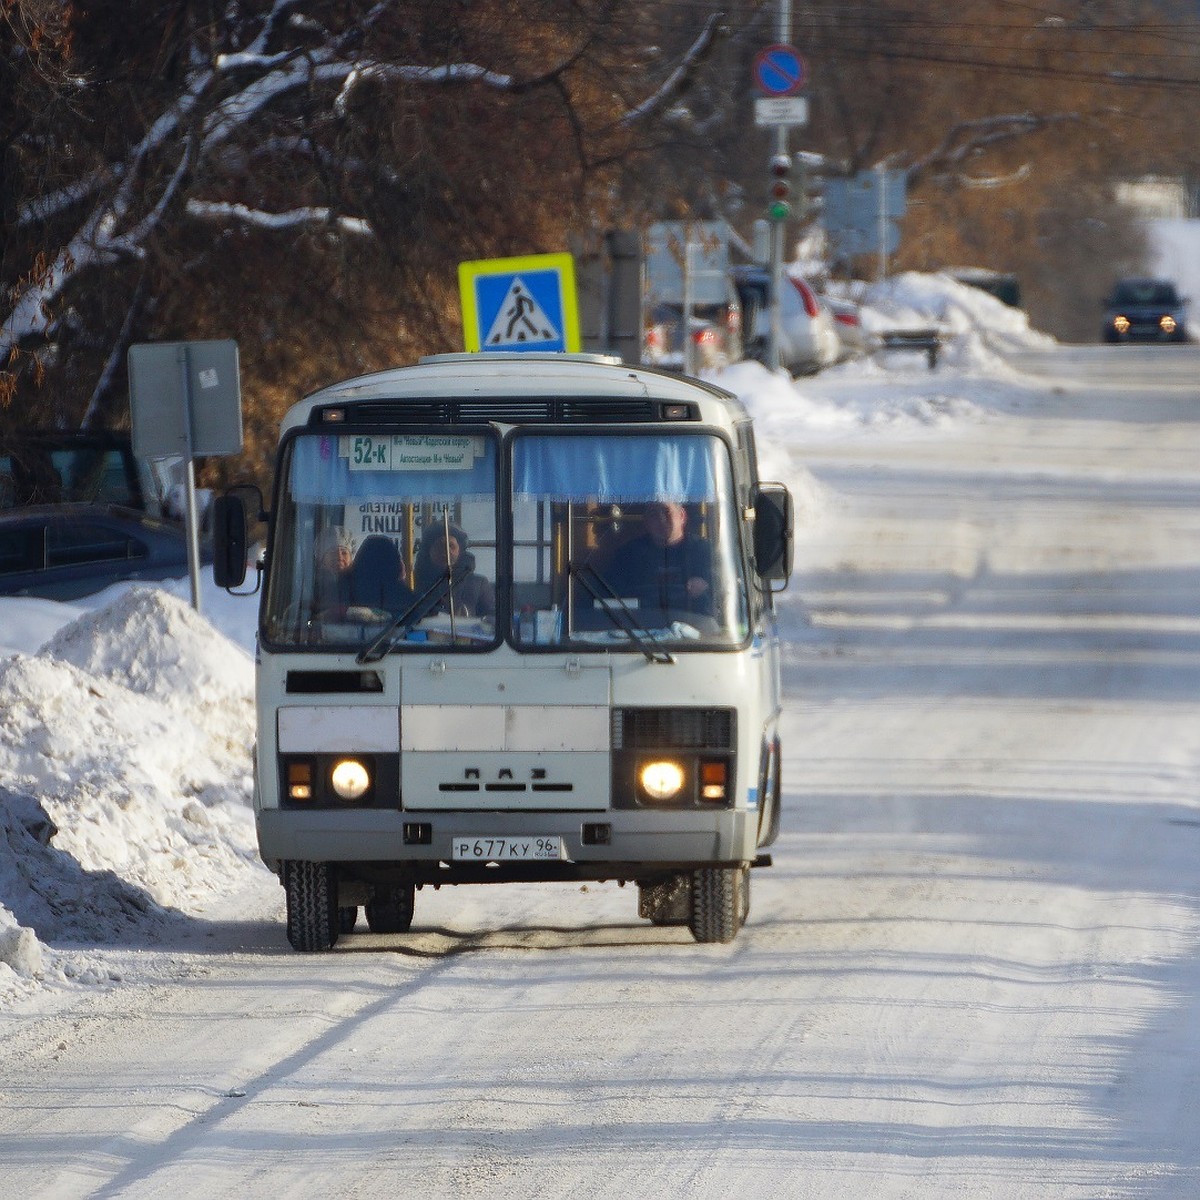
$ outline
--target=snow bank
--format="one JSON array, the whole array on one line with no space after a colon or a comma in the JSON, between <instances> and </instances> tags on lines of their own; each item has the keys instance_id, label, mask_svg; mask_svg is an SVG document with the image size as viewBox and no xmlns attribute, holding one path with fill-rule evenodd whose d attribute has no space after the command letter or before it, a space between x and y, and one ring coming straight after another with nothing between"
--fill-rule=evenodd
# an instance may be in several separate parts
<instances>
[{"instance_id":1,"label":"snow bank","mask_svg":"<svg viewBox=\"0 0 1200 1200\"><path fill-rule=\"evenodd\" d=\"M250 803L253 726L253 664L246 652L223 637L182 600L160 589L134 588L103 609L81 615L60 629L36 655L18 653L0 661L0 705L7 715L0 733L0 833L0 993L26 990L41 977L87 978L77 956L46 952L43 942L109 943L133 926L148 932L183 913L194 913L234 887L241 873L259 869Z\"/></svg>"},{"instance_id":2,"label":"snow bank","mask_svg":"<svg viewBox=\"0 0 1200 1200\"><path fill-rule=\"evenodd\" d=\"M964 370L1007 371L997 352L1053 347L1054 339L1030 328L1027 314L1006 304L981 289L957 281L946 275L909 272L867 286L863 295L862 323L867 333L877 333L888 328L908 328L935 325L950 335L942 357L946 364Z\"/></svg>"},{"instance_id":3,"label":"snow bank","mask_svg":"<svg viewBox=\"0 0 1200 1200\"><path fill-rule=\"evenodd\" d=\"M723 369L715 379L723 387L740 397L754 420L759 473L762 479L786 483L792 493L797 526L815 524L826 508L825 490L802 463L795 461L789 452L787 443L798 427L815 428L844 425L854 420L833 406L806 396L785 371L773 374L758 362L748 360Z\"/></svg>"}]
</instances>

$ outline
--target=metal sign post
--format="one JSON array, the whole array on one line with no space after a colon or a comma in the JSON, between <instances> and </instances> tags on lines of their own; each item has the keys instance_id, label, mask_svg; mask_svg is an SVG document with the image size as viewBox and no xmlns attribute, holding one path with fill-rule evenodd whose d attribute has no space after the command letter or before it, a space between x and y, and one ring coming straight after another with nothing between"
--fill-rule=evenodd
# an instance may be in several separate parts
<instances>
[{"instance_id":1,"label":"metal sign post","mask_svg":"<svg viewBox=\"0 0 1200 1200\"><path fill-rule=\"evenodd\" d=\"M194 462L191 431L192 423L192 404L188 365L187 346L182 344L176 347L180 376L186 446L184 457L185 520L192 605L198 614L201 610L200 585L199 527L196 500Z\"/></svg>"},{"instance_id":2,"label":"metal sign post","mask_svg":"<svg viewBox=\"0 0 1200 1200\"><path fill-rule=\"evenodd\" d=\"M785 247L784 221L773 221L771 226L770 261L769 334L766 365L770 371L777 372L782 364L781 348L782 332L781 294L783 283L783 263ZM788 153L786 127L780 126L776 132L776 155L785 157Z\"/></svg>"},{"instance_id":3,"label":"metal sign post","mask_svg":"<svg viewBox=\"0 0 1200 1200\"><path fill-rule=\"evenodd\" d=\"M128 358L133 452L141 458L181 457L184 466L185 520L193 609L200 611L199 519L196 500L194 456L239 454L242 448L241 400L237 342L231 341L199 341L193 342L141 344L130 347Z\"/></svg>"},{"instance_id":4,"label":"metal sign post","mask_svg":"<svg viewBox=\"0 0 1200 1200\"><path fill-rule=\"evenodd\" d=\"M775 126L775 158L787 160L789 154L787 129L792 125L808 123L807 100L798 95L807 81L807 68L803 59L795 48L788 44L791 24L791 0L780 0L778 30L779 42L764 49L756 56L753 67L754 83L760 94L756 102L756 124ZM769 252L770 293L769 300L769 328L766 361L767 368L775 372L781 365L780 347L782 338L781 298L785 249L785 206L782 218L771 221Z\"/></svg>"}]
</instances>

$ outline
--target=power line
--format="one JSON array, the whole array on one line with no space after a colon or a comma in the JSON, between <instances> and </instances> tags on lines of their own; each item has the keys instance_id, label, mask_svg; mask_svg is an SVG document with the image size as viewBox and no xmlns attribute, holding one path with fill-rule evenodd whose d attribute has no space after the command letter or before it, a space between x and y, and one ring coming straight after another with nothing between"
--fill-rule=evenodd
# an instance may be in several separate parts
<instances>
[{"instance_id":1,"label":"power line","mask_svg":"<svg viewBox=\"0 0 1200 1200\"><path fill-rule=\"evenodd\" d=\"M980 55L940 53L926 49L912 49L895 43L881 47L833 43L826 47L843 57L942 66L965 70L984 70L1026 78L1055 79L1080 83L1105 84L1159 90L1183 90L1200 89L1200 78L1189 78L1146 71L1131 71L1116 69L1090 69L1052 64L1043 65Z\"/></svg>"}]
</instances>

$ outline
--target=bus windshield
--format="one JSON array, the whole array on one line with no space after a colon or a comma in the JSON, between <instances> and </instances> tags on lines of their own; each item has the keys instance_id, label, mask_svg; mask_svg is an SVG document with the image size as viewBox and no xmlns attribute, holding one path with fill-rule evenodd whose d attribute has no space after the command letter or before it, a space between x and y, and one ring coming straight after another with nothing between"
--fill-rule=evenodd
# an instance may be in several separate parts
<instances>
[{"instance_id":1,"label":"bus windshield","mask_svg":"<svg viewBox=\"0 0 1200 1200\"><path fill-rule=\"evenodd\" d=\"M719 437L703 433L649 431L625 433L519 433L512 442L512 638L519 648L565 645L578 649L678 650L742 643L748 632L746 580L737 535L738 526L727 446Z\"/></svg>"},{"instance_id":2,"label":"bus windshield","mask_svg":"<svg viewBox=\"0 0 1200 1200\"><path fill-rule=\"evenodd\" d=\"M652 655L743 644L749 633L747 586L727 444L710 433L656 429L621 432L518 431L508 439L509 470L500 472L500 435L488 432L302 433L286 442L264 612L264 637L273 645L352 648L365 660L436 644L486 651L506 639L520 651L626 651ZM501 477L512 489L500 498Z\"/></svg>"},{"instance_id":3,"label":"bus windshield","mask_svg":"<svg viewBox=\"0 0 1200 1200\"><path fill-rule=\"evenodd\" d=\"M264 616L264 636L276 644L366 646L387 630L397 644L453 643L481 647L496 641L497 437L487 434L405 432L380 434L302 434L288 442L281 466L281 485Z\"/></svg>"}]
</instances>

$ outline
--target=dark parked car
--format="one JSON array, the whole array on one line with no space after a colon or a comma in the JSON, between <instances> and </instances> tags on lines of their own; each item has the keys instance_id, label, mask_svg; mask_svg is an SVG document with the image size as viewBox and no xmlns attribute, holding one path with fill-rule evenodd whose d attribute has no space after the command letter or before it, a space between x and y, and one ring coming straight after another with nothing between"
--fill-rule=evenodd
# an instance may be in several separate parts
<instances>
[{"instance_id":1,"label":"dark parked car","mask_svg":"<svg viewBox=\"0 0 1200 1200\"><path fill-rule=\"evenodd\" d=\"M1118 280L1105 304L1105 316L1101 334L1103 342L1112 343L1133 341L1152 342L1188 342L1184 309L1187 301L1180 297L1173 283L1158 279L1138 278Z\"/></svg>"},{"instance_id":2,"label":"dark parked car","mask_svg":"<svg viewBox=\"0 0 1200 1200\"><path fill-rule=\"evenodd\" d=\"M1020 280L1015 275L979 267L967 267L963 268L949 268L944 272L959 282L986 292L1013 308L1022 309Z\"/></svg>"},{"instance_id":3,"label":"dark parked car","mask_svg":"<svg viewBox=\"0 0 1200 1200\"><path fill-rule=\"evenodd\" d=\"M0 511L0 595L69 600L93 594L114 583L125 580L158 580L183 577L188 573L187 543L183 530L176 525L121 506L83 503L27 506ZM201 556L211 561L211 550Z\"/></svg>"},{"instance_id":4,"label":"dark parked car","mask_svg":"<svg viewBox=\"0 0 1200 1200\"><path fill-rule=\"evenodd\" d=\"M135 458L129 434L114 432L44 432L0 432L0 509L67 502L89 502L119 505L162 516L158 484L152 465Z\"/></svg>"}]
</instances>

